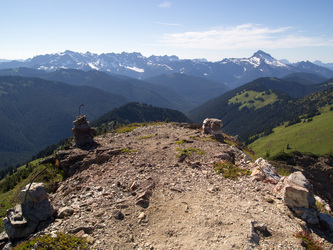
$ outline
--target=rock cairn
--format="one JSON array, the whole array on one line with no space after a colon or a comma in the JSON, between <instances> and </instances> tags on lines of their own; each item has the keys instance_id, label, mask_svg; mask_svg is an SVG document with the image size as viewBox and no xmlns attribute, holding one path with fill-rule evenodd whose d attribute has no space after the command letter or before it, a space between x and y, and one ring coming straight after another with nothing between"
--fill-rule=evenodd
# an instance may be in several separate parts
<instances>
[{"instance_id":1,"label":"rock cairn","mask_svg":"<svg viewBox=\"0 0 333 250\"><path fill-rule=\"evenodd\" d=\"M74 138L74 146L76 146L80 148L83 147L89 146L94 144L93 136L95 135L95 129L90 127L89 121L87 119L85 115L79 115L73 123L74 123L74 127L73 127L72 131Z\"/></svg>"},{"instance_id":2,"label":"rock cairn","mask_svg":"<svg viewBox=\"0 0 333 250\"><path fill-rule=\"evenodd\" d=\"M32 183L25 186L25 187L19 194L19 198L22 203L17 205L13 208L7 210L7 216L3 220L6 232L8 236L11 240L21 239L27 237L34 232L43 228L53 221L53 217L55 211L49 201L48 196L46 192L44 183Z\"/></svg>"}]
</instances>

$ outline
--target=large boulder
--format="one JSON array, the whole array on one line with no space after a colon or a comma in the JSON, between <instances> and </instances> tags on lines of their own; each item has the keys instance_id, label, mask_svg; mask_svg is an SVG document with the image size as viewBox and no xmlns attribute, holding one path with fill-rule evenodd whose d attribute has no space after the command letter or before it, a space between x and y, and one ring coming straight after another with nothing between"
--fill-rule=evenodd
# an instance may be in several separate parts
<instances>
[{"instance_id":1,"label":"large boulder","mask_svg":"<svg viewBox=\"0 0 333 250\"><path fill-rule=\"evenodd\" d=\"M311 184L301 172L296 172L287 177L283 177L276 186L274 190L277 195L281 197L283 201L289 208L293 210L296 215L311 224L318 224L318 212L316 209L315 200L313 192L313 188Z\"/></svg>"},{"instance_id":2,"label":"large boulder","mask_svg":"<svg viewBox=\"0 0 333 250\"><path fill-rule=\"evenodd\" d=\"M19 194L19 198L22 204L26 205L35 203L36 204L37 204L43 200L47 199L48 197L45 187L46 187L44 183L31 183L31 187L30 185L26 185L20 192Z\"/></svg>"}]
</instances>

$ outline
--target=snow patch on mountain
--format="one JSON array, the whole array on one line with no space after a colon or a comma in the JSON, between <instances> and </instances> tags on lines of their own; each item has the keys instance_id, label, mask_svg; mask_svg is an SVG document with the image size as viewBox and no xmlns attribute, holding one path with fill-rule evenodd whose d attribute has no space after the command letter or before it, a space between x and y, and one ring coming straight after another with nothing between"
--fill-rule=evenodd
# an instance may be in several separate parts
<instances>
[{"instance_id":1,"label":"snow patch on mountain","mask_svg":"<svg viewBox=\"0 0 333 250\"><path fill-rule=\"evenodd\" d=\"M232 88L236 87L260 77L265 77L270 76L281 77L294 72L303 72L314 73L327 78L333 78L333 71L323 67L307 62L289 65L282 61L277 60L270 55L260 50L255 53L250 58L226 58L218 62L208 62L203 59L180 59L176 56L153 56L146 57L139 53L127 53L123 52L119 54L111 53L94 54L90 52L80 53L67 50L68 51L53 54L39 55L21 62L14 61L6 62L0 62L0 69L22 67L27 67L42 70L49 72L58 70L63 68L85 70L98 70L127 76L137 78L148 78L163 74L182 73L196 76L200 76L226 84Z\"/></svg>"},{"instance_id":2,"label":"snow patch on mountain","mask_svg":"<svg viewBox=\"0 0 333 250\"><path fill-rule=\"evenodd\" d=\"M127 70L128 69L141 73L144 73L144 69L138 68L136 67L124 66Z\"/></svg>"},{"instance_id":3,"label":"snow patch on mountain","mask_svg":"<svg viewBox=\"0 0 333 250\"><path fill-rule=\"evenodd\" d=\"M96 66L96 65L92 63L88 63L88 64L91 68L96 70L100 70L100 68Z\"/></svg>"}]
</instances>

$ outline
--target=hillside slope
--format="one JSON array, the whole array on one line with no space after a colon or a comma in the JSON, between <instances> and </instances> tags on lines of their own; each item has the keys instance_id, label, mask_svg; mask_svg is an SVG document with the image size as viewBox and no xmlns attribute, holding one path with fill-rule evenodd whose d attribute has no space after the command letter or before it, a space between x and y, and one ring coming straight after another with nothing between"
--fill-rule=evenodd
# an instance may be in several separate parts
<instances>
[{"instance_id":1,"label":"hillside slope","mask_svg":"<svg viewBox=\"0 0 333 250\"><path fill-rule=\"evenodd\" d=\"M55 71L49 72L42 70L38 70L31 68L24 68L19 68L4 69L0 70L0 75L6 76L8 75L13 76L36 77L48 80L62 82L77 86L88 86L100 89L110 93L123 96L130 101L145 103L160 107L169 108L185 111L195 107L195 105L191 104L181 95L167 87L154 84L125 76L114 74L93 70L86 71L74 69L60 69Z\"/></svg>"},{"instance_id":2,"label":"hillside slope","mask_svg":"<svg viewBox=\"0 0 333 250\"><path fill-rule=\"evenodd\" d=\"M1 121L0 126L0 159L1 157L0 167L4 167L13 164L26 160L43 148L49 145L57 142L61 139L71 136L71 132L72 122L78 114L78 109L80 104L85 104L81 111L87 115L88 119L93 119L116 107L123 105L128 101L123 97L105 92L91 87L77 87L62 83L44 80L37 78L2 76L0 78L0 117Z\"/></svg>"},{"instance_id":3,"label":"hillside slope","mask_svg":"<svg viewBox=\"0 0 333 250\"><path fill-rule=\"evenodd\" d=\"M79 86L89 86L101 89L107 92L120 95L125 97L130 101L145 103L164 108L170 108L184 111L194 107L179 94L166 86L160 86L137 79L115 75L107 74L107 73L94 70L85 72L86 71L71 69L61 69L54 72L50 72L42 77L42 78L55 81L59 81Z\"/></svg>"},{"instance_id":4,"label":"hillside slope","mask_svg":"<svg viewBox=\"0 0 333 250\"><path fill-rule=\"evenodd\" d=\"M313 84L317 84L323 82L328 79L322 77L315 74L309 73L300 72L296 73L293 73L286 76L281 79L302 84L310 85Z\"/></svg>"},{"instance_id":5,"label":"hillside slope","mask_svg":"<svg viewBox=\"0 0 333 250\"><path fill-rule=\"evenodd\" d=\"M193 122L201 123L206 117L212 117L222 119L224 126L224 131L233 135L239 135L244 142L250 137L256 134L265 133L270 133L273 128L286 121L291 121L296 119L301 115L309 113L310 114L316 113L316 107L297 100L315 91L321 91L331 87L330 79L321 84L311 85L305 85L291 82L275 78L259 78L254 81L226 93L209 101L190 111L187 115Z\"/></svg>"},{"instance_id":6,"label":"hillside slope","mask_svg":"<svg viewBox=\"0 0 333 250\"><path fill-rule=\"evenodd\" d=\"M267 155L267 153L272 156L276 155L283 151L287 153L294 151L319 155L325 155L333 152L333 146L332 142L333 134L333 112L331 111L317 116L315 116L311 122L298 123L291 126L285 127L285 125L280 126L273 129L274 133L268 135L260 138L248 145L259 157L263 157Z\"/></svg>"},{"instance_id":7,"label":"hillside slope","mask_svg":"<svg viewBox=\"0 0 333 250\"><path fill-rule=\"evenodd\" d=\"M150 122L163 121L167 120L171 122L191 122L184 114L180 112L180 111L150 106L146 104L133 103L129 103L110 111L100 117L92 122L91 125L95 127L106 126L111 123L113 127L117 123L125 124L134 123L139 123Z\"/></svg>"},{"instance_id":8,"label":"hillside slope","mask_svg":"<svg viewBox=\"0 0 333 250\"><path fill-rule=\"evenodd\" d=\"M282 151L289 153L293 151L299 151L305 153L310 153L319 155L330 154L333 152L332 137L333 139L333 87L325 91L315 93L298 100L299 105L306 110L307 106L315 108L319 111L314 117L309 117L308 115L300 116L299 122L290 126L286 123L273 129L274 133L261 137L249 145L254 150L258 156L265 156L267 153L273 156Z\"/></svg>"}]
</instances>

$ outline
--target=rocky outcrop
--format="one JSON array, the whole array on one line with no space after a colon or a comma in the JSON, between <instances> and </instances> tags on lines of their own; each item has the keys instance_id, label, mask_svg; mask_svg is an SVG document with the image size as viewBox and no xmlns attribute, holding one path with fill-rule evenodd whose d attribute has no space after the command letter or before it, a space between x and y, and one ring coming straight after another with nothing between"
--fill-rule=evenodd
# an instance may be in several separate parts
<instances>
[{"instance_id":1,"label":"rocky outcrop","mask_svg":"<svg viewBox=\"0 0 333 250\"><path fill-rule=\"evenodd\" d=\"M90 127L89 121L87 119L85 115L81 115L76 118L76 120L72 123L74 123L74 127L73 127L72 131L74 138L74 146L80 147L88 147L93 145L94 143L93 137L95 134L95 129Z\"/></svg>"},{"instance_id":2,"label":"rocky outcrop","mask_svg":"<svg viewBox=\"0 0 333 250\"><path fill-rule=\"evenodd\" d=\"M24 189L20 192L19 197L21 204L16 205L14 208L7 210L7 216L3 220L6 232L10 239L14 239L24 238L35 232L37 230L44 227L53 220L52 217L55 211L49 201L48 196L45 189L45 184L41 183L33 183L30 185L26 185Z\"/></svg>"},{"instance_id":3,"label":"rocky outcrop","mask_svg":"<svg viewBox=\"0 0 333 250\"><path fill-rule=\"evenodd\" d=\"M101 164L108 160L113 156L118 154L121 152L121 148L106 148L100 147L96 149L84 150L86 149L76 148L75 147L67 150L59 150L56 154L54 158L59 161L61 167L68 176L71 176L78 172L82 171L86 169L93 164Z\"/></svg>"}]
</instances>

